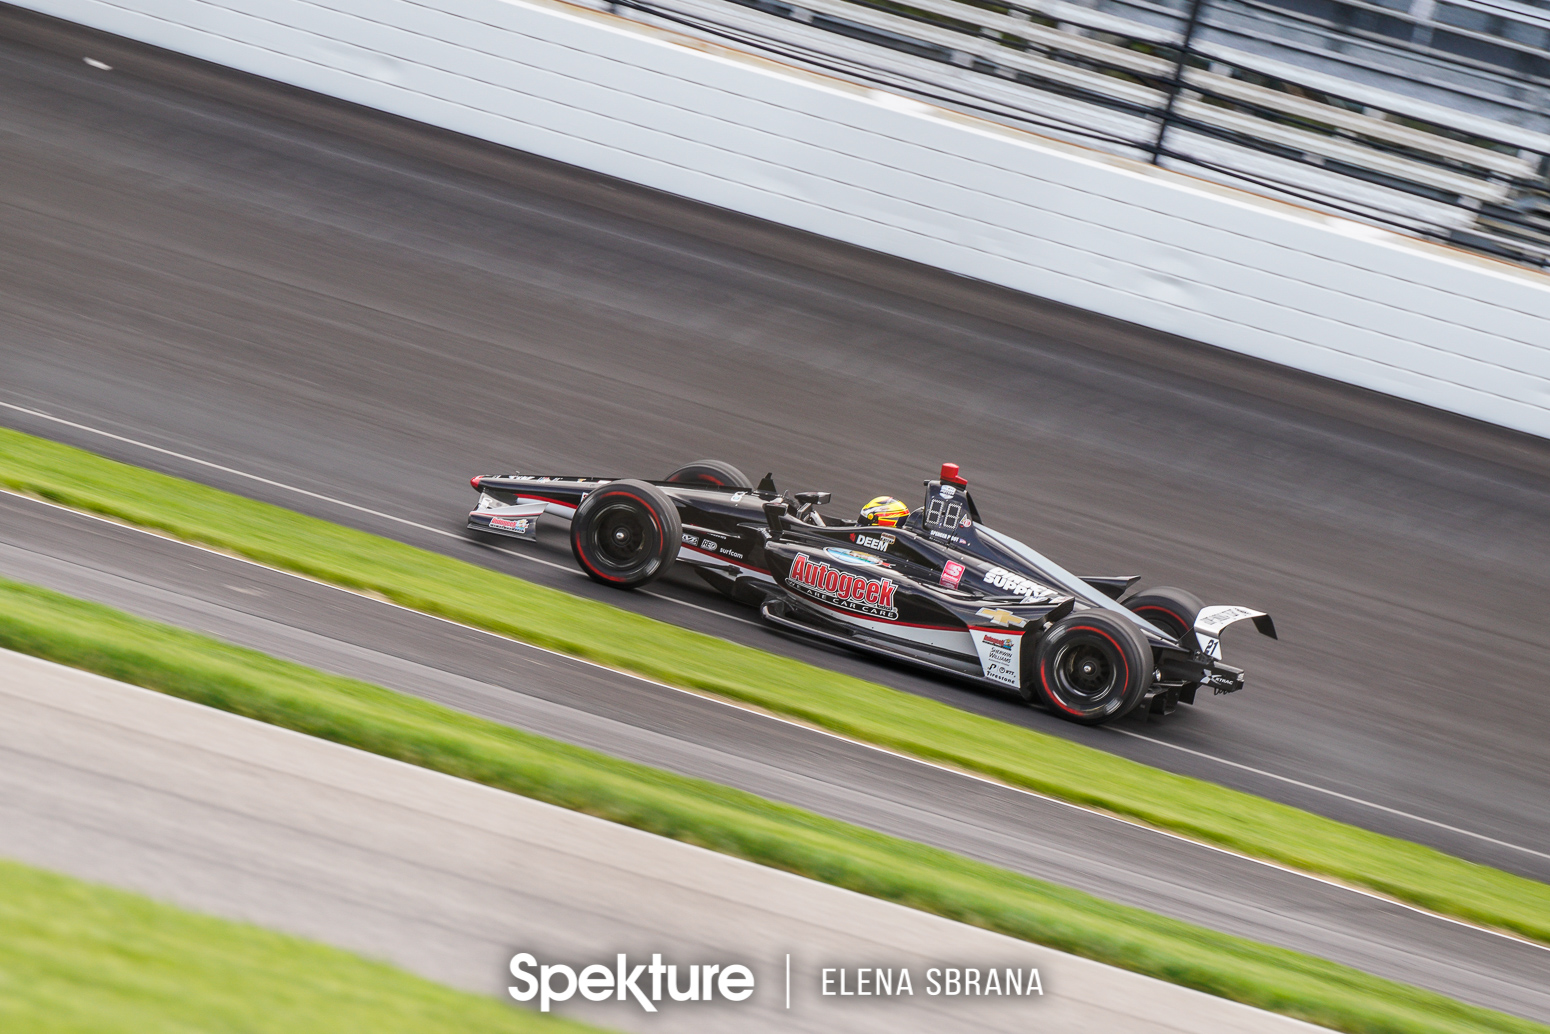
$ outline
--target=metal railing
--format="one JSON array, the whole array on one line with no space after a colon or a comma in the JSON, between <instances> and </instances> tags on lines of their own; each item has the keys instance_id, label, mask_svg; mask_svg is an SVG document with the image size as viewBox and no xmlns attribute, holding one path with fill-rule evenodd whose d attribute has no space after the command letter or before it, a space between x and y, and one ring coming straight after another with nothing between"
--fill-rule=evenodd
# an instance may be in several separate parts
<instances>
[{"instance_id":1,"label":"metal railing","mask_svg":"<svg viewBox=\"0 0 1550 1034\"><path fill-rule=\"evenodd\" d=\"M1150 3L1147 22L1055 0L982 0L594 0L599 7L862 83L1264 194L1535 266L1550 267L1550 135L1220 44L1213 13L1238 0L1192 0L1180 11Z\"/></svg>"}]
</instances>

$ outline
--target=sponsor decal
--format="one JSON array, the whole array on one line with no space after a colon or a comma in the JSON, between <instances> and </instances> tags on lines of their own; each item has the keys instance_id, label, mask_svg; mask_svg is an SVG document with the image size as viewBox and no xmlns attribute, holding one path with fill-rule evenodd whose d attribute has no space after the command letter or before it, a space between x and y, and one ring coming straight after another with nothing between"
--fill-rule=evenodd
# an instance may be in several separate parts
<instances>
[{"instance_id":1,"label":"sponsor decal","mask_svg":"<svg viewBox=\"0 0 1550 1034\"><path fill-rule=\"evenodd\" d=\"M738 502L747 495L747 491L736 491L730 497L730 502L734 503Z\"/></svg>"},{"instance_id":2,"label":"sponsor decal","mask_svg":"<svg viewBox=\"0 0 1550 1034\"><path fill-rule=\"evenodd\" d=\"M859 545L881 551L887 551L896 540L895 536L887 534L874 535L870 534L859 533L851 535L851 539Z\"/></svg>"},{"instance_id":3,"label":"sponsor decal","mask_svg":"<svg viewBox=\"0 0 1550 1034\"><path fill-rule=\"evenodd\" d=\"M834 606L868 616L893 621L899 617L893 599L898 584L886 577L873 578L840 570L822 562L816 562L805 553L799 553L793 561L785 583L796 590ZM830 549L828 553L847 553L851 551ZM865 562L875 564L877 560L868 557Z\"/></svg>"},{"instance_id":4,"label":"sponsor decal","mask_svg":"<svg viewBox=\"0 0 1550 1034\"><path fill-rule=\"evenodd\" d=\"M510 480L527 481L540 480L536 476L528 475L511 475Z\"/></svg>"},{"instance_id":5,"label":"sponsor decal","mask_svg":"<svg viewBox=\"0 0 1550 1034\"><path fill-rule=\"evenodd\" d=\"M948 500L953 499L957 491L956 487L951 485L943 485L940 489L941 498Z\"/></svg>"},{"instance_id":6,"label":"sponsor decal","mask_svg":"<svg viewBox=\"0 0 1550 1034\"><path fill-rule=\"evenodd\" d=\"M1231 693L1241 688L1241 685L1236 678L1212 672L1207 672L1202 680L1203 683L1211 686L1215 694Z\"/></svg>"},{"instance_id":7,"label":"sponsor decal","mask_svg":"<svg viewBox=\"0 0 1550 1034\"><path fill-rule=\"evenodd\" d=\"M987 585L1004 590L1007 594L1025 597L1049 595L1049 591L1043 586L1036 582L1003 568L994 567L982 577Z\"/></svg>"},{"instance_id":8,"label":"sponsor decal","mask_svg":"<svg viewBox=\"0 0 1550 1034\"><path fill-rule=\"evenodd\" d=\"M1196 617L1195 631L1217 637L1228 626L1238 621L1266 616L1261 612L1238 606L1212 606L1203 608Z\"/></svg>"},{"instance_id":9,"label":"sponsor decal","mask_svg":"<svg viewBox=\"0 0 1550 1034\"><path fill-rule=\"evenodd\" d=\"M519 533L526 533L530 525L531 518L520 518L514 519L499 517L492 517L489 527Z\"/></svg>"},{"instance_id":10,"label":"sponsor decal","mask_svg":"<svg viewBox=\"0 0 1550 1034\"><path fill-rule=\"evenodd\" d=\"M825 550L826 554L845 563L868 566L882 565L883 561L872 555L841 547L830 547Z\"/></svg>"},{"instance_id":11,"label":"sponsor decal","mask_svg":"<svg viewBox=\"0 0 1550 1034\"><path fill-rule=\"evenodd\" d=\"M965 565L952 561L947 561L939 578L940 584L948 588L957 589L966 570Z\"/></svg>"},{"instance_id":12,"label":"sponsor decal","mask_svg":"<svg viewBox=\"0 0 1550 1034\"><path fill-rule=\"evenodd\" d=\"M981 661L983 674L987 679L1013 687L1020 687L1020 652L1021 632L1008 632L1004 634L994 634L978 631L975 638L975 645Z\"/></svg>"},{"instance_id":13,"label":"sponsor decal","mask_svg":"<svg viewBox=\"0 0 1550 1034\"><path fill-rule=\"evenodd\" d=\"M682 534L682 541L684 545L702 550L713 555L721 555L740 560L744 559L743 554L725 547L718 541L710 537L702 537L687 532Z\"/></svg>"},{"instance_id":14,"label":"sponsor decal","mask_svg":"<svg viewBox=\"0 0 1550 1034\"><path fill-rule=\"evenodd\" d=\"M965 516L960 523L960 527L967 529L972 527L973 523L969 517Z\"/></svg>"},{"instance_id":15,"label":"sponsor decal","mask_svg":"<svg viewBox=\"0 0 1550 1034\"><path fill-rule=\"evenodd\" d=\"M1025 627L1028 620L1018 616L1007 610L998 608L981 608L975 613L979 617L985 618L1000 627Z\"/></svg>"}]
</instances>

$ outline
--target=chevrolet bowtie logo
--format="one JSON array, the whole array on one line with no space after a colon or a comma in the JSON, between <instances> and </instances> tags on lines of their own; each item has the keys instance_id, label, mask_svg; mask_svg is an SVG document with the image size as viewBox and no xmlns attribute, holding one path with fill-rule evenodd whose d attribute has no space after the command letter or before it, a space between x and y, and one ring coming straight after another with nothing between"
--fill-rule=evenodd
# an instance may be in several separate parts
<instances>
[{"instance_id":1,"label":"chevrolet bowtie logo","mask_svg":"<svg viewBox=\"0 0 1550 1034\"><path fill-rule=\"evenodd\" d=\"M983 608L977 611L977 616L990 620L993 624L1004 627L1024 627L1028 621L1004 609Z\"/></svg>"}]
</instances>

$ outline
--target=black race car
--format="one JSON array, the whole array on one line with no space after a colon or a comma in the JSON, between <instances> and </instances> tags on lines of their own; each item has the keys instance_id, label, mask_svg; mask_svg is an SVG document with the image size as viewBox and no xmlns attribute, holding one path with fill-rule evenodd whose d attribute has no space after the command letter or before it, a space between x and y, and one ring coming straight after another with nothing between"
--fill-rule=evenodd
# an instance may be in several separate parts
<instances>
[{"instance_id":1,"label":"black race car","mask_svg":"<svg viewBox=\"0 0 1550 1034\"><path fill-rule=\"evenodd\" d=\"M1242 689L1245 673L1221 660L1220 634L1229 624L1248 619L1266 636L1277 636L1269 615L1240 606L1205 606L1187 591L1158 587L1122 599L1139 577L1077 577L1021 542L984 524L956 464L943 464L938 479L926 481L924 505L912 511L899 503L896 524L828 523L818 510L831 499L828 492L781 493L769 474L756 486L730 464L707 460L686 465L660 481L577 476L483 475L470 479L479 496L467 526L477 531L532 540L545 514L569 519L573 555L589 578L626 590L660 577L675 562L689 565L716 590L753 608L775 630L889 657L1011 691L1072 721L1096 725L1133 712L1167 714L1181 702L1193 704L1201 687L1220 695Z\"/></svg>"}]
</instances>

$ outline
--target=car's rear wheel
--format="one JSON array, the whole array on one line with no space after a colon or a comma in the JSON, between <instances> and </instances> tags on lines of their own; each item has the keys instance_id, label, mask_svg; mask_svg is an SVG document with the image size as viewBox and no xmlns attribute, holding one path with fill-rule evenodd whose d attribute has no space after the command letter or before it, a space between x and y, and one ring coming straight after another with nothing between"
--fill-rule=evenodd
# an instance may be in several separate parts
<instances>
[{"instance_id":1,"label":"car's rear wheel","mask_svg":"<svg viewBox=\"0 0 1550 1034\"><path fill-rule=\"evenodd\" d=\"M620 588L635 588L662 576L677 557L683 535L675 505L659 488L638 480L622 480L606 484L588 494L575 513L571 525L571 544L576 560L586 574L595 581Z\"/></svg>"},{"instance_id":2,"label":"car's rear wheel","mask_svg":"<svg viewBox=\"0 0 1550 1034\"><path fill-rule=\"evenodd\" d=\"M703 485L744 490L752 489L753 484L744 473L737 468L723 461L706 459L695 461L682 466L670 474L664 480L671 483L689 485Z\"/></svg>"},{"instance_id":3,"label":"car's rear wheel","mask_svg":"<svg viewBox=\"0 0 1550 1034\"><path fill-rule=\"evenodd\" d=\"M1158 587L1133 595L1124 601L1123 605L1174 638L1182 640L1192 633L1197 616L1203 605L1199 599L1185 590L1169 587ZM1189 648L1194 649L1193 643L1185 643Z\"/></svg>"},{"instance_id":4,"label":"car's rear wheel","mask_svg":"<svg viewBox=\"0 0 1550 1034\"><path fill-rule=\"evenodd\" d=\"M1042 637L1037 650L1037 675L1039 688L1055 715L1082 724L1098 724L1123 716L1136 706L1152 681L1153 661L1150 646L1142 633L1128 619L1098 609L1072 614L1055 623Z\"/></svg>"}]
</instances>

